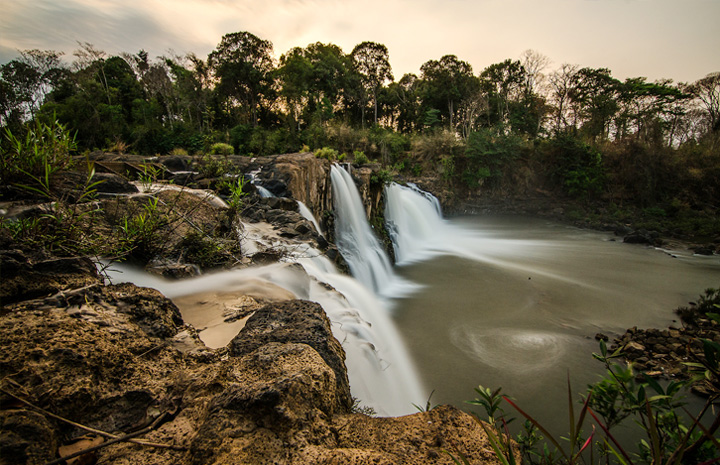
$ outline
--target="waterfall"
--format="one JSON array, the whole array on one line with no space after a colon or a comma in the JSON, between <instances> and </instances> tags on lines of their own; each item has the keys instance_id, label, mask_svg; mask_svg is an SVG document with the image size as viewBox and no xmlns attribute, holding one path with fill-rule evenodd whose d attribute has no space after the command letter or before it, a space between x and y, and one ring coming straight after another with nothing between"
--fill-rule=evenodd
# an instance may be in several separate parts
<instances>
[{"instance_id":1,"label":"waterfall","mask_svg":"<svg viewBox=\"0 0 720 465\"><path fill-rule=\"evenodd\" d=\"M435 197L413 185L405 186L392 183L385 186L385 220L393 245L398 266L426 260L441 255L452 255L471 260L499 265L507 269L520 270L567 282L574 282L573 278L560 275L537 268L518 258L527 258L541 247L548 247L540 241L508 239L494 235L491 231L483 232L462 228L443 219L439 201Z\"/></svg>"},{"instance_id":2,"label":"waterfall","mask_svg":"<svg viewBox=\"0 0 720 465\"><path fill-rule=\"evenodd\" d=\"M303 217L309 221L314 225L316 230L320 235L324 237L324 233L321 228L318 222L314 216L312 212L303 202L298 200L297 202L298 204L299 212Z\"/></svg>"},{"instance_id":3,"label":"waterfall","mask_svg":"<svg viewBox=\"0 0 720 465\"><path fill-rule=\"evenodd\" d=\"M452 245L451 237L460 233L442 218L439 201L432 195L419 189L415 185L403 186L395 183L391 183L385 186L385 219L393 245L396 259L398 264L403 264L428 258L442 251L446 252Z\"/></svg>"},{"instance_id":4,"label":"waterfall","mask_svg":"<svg viewBox=\"0 0 720 465\"><path fill-rule=\"evenodd\" d=\"M417 289L417 286L402 279L394 273L388 256L369 225L360 196L350 174L339 166L333 165L331 169L331 176L334 202L336 243L353 276L376 294L386 298L396 298L408 295Z\"/></svg>"},{"instance_id":5,"label":"waterfall","mask_svg":"<svg viewBox=\"0 0 720 465\"><path fill-rule=\"evenodd\" d=\"M331 322L333 334L341 343L346 353L346 362L352 395L381 415L403 415L415 412L414 404L423 405L427 395L389 312L390 298L402 297L418 289L417 285L403 280L394 273L387 256L368 223L359 194L349 174L336 165L331 170L335 208L336 241L355 278L340 273L328 259L308 244L288 241L266 224L243 224L242 249L258 252L265 250L282 250L285 263L225 271L174 282L167 281L121 266L113 266L124 270L124 275L110 271L112 282L132 281L139 285L151 285L170 298L191 298L196 295L199 300L206 300L208 291L220 295L250 295L262 299L264 295L273 295L279 299L280 291L295 298L314 301L321 304ZM221 347L228 343L227 331L220 331L226 338L213 347ZM201 338L215 328L199 328ZM223 324L222 314L213 320Z\"/></svg>"}]
</instances>

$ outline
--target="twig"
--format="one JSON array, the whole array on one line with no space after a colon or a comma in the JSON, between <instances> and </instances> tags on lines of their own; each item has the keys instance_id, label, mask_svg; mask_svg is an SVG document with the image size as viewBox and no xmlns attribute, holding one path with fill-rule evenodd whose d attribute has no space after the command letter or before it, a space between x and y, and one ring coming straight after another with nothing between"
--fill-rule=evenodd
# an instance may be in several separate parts
<instances>
[{"instance_id":1,"label":"twig","mask_svg":"<svg viewBox=\"0 0 720 465\"><path fill-rule=\"evenodd\" d=\"M165 412L155 419L151 425L141 430L119 437L110 440L96 446L81 450L74 453L47 463L46 465L54 465L62 463L72 458L92 452L119 442L125 442L131 439L144 434L154 429L169 413Z\"/></svg>"},{"instance_id":2,"label":"twig","mask_svg":"<svg viewBox=\"0 0 720 465\"><path fill-rule=\"evenodd\" d=\"M90 427L83 425L59 416L37 406L9 392L4 389L0 388L0 392L6 394L43 414L60 421L64 422L81 429L112 439L118 439L120 436ZM150 447L163 448L177 450L185 450L186 448L179 446L156 443L135 439L130 439L127 441L134 443Z\"/></svg>"},{"instance_id":3,"label":"twig","mask_svg":"<svg viewBox=\"0 0 720 465\"><path fill-rule=\"evenodd\" d=\"M139 358L144 356L145 355L158 349L163 348L167 346L167 344L159 344L159 345L152 347L154 348L149 349L142 353L136 356L135 357L135 358Z\"/></svg>"}]
</instances>

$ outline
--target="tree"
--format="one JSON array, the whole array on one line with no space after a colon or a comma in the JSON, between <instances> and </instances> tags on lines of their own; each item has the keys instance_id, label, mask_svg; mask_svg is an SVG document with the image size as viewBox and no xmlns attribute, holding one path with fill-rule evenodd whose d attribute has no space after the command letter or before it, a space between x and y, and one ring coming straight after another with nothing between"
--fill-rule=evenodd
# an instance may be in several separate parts
<instances>
[{"instance_id":1,"label":"tree","mask_svg":"<svg viewBox=\"0 0 720 465\"><path fill-rule=\"evenodd\" d=\"M215 90L218 96L224 104L227 111L231 113L236 104L239 104L241 113L245 122L257 127L259 111L264 99L270 99L272 92L272 73L274 66L272 55L273 46L271 42L263 40L248 32L238 32L225 35L214 51L208 56L208 62L217 82Z\"/></svg>"},{"instance_id":2,"label":"tree","mask_svg":"<svg viewBox=\"0 0 720 465\"><path fill-rule=\"evenodd\" d=\"M360 76L362 85L365 95L369 93L372 97L374 108L374 123L377 124L378 118L378 93L386 81L393 81L394 79L389 61L389 54L386 46L378 43L365 41L359 44L355 47L351 53L352 60L354 68ZM364 125L364 115L366 98L361 98L361 104L362 120Z\"/></svg>"},{"instance_id":3,"label":"tree","mask_svg":"<svg viewBox=\"0 0 720 465\"><path fill-rule=\"evenodd\" d=\"M412 74L406 74L398 81L390 84L382 95L384 103L388 109L389 126L400 132L407 133L411 132L421 126L420 115L420 97L419 93L420 81L416 75Z\"/></svg>"},{"instance_id":4,"label":"tree","mask_svg":"<svg viewBox=\"0 0 720 465\"><path fill-rule=\"evenodd\" d=\"M488 120L490 126L511 127L510 117L512 102L517 102L522 98L527 78L525 70L520 62L508 59L500 63L493 64L486 68L480 75L482 89L488 94L489 103Z\"/></svg>"},{"instance_id":5,"label":"tree","mask_svg":"<svg viewBox=\"0 0 720 465\"><path fill-rule=\"evenodd\" d=\"M610 132L612 122L619 109L619 92L621 88L621 82L611 76L610 70L605 68L583 68L574 73L569 94L569 99L573 108L576 121L582 122L582 131L591 139L607 138Z\"/></svg>"},{"instance_id":6,"label":"tree","mask_svg":"<svg viewBox=\"0 0 720 465\"><path fill-rule=\"evenodd\" d=\"M687 87L687 90L700 102L706 113L708 124L708 132L720 132L720 72L711 73Z\"/></svg>"},{"instance_id":7,"label":"tree","mask_svg":"<svg viewBox=\"0 0 720 465\"><path fill-rule=\"evenodd\" d=\"M432 109L439 110L447 120L450 130L455 132L455 115L461 102L478 90L478 81L473 75L472 67L469 63L460 60L454 55L445 55L439 60L431 60L421 65L421 73L423 81L422 99L424 104Z\"/></svg>"},{"instance_id":8,"label":"tree","mask_svg":"<svg viewBox=\"0 0 720 465\"><path fill-rule=\"evenodd\" d=\"M54 51L33 49L20 52L20 58L9 62L0 67L0 124L6 126L10 121L21 122L29 119L33 119L46 97L62 77L64 68L60 58L63 54Z\"/></svg>"},{"instance_id":9,"label":"tree","mask_svg":"<svg viewBox=\"0 0 720 465\"><path fill-rule=\"evenodd\" d=\"M616 138L621 139L633 133L637 138L643 137L646 142L662 143L664 127L678 112L684 111L676 104L681 100L688 97L669 81L662 81L654 83L647 83L644 77L639 78L628 78L619 88L619 99L620 108L615 124L617 133ZM672 144L672 136L668 142Z\"/></svg>"},{"instance_id":10,"label":"tree","mask_svg":"<svg viewBox=\"0 0 720 465\"><path fill-rule=\"evenodd\" d=\"M577 65L563 64L560 69L556 70L550 74L549 79L550 93L552 105L553 121L553 128L557 134L570 126L569 120L571 115L570 102L572 89L575 78L574 76L578 69Z\"/></svg>"}]
</instances>

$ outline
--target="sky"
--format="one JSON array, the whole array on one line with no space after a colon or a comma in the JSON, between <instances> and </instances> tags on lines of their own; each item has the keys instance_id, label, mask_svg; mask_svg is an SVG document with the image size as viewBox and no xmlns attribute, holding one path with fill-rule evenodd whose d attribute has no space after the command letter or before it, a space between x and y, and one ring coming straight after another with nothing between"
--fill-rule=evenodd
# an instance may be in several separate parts
<instances>
[{"instance_id":1,"label":"sky","mask_svg":"<svg viewBox=\"0 0 720 465\"><path fill-rule=\"evenodd\" d=\"M276 59L295 46L304 47L313 42L334 43L348 53L362 41L378 42L387 46L396 80L406 73L419 74L420 65L450 53L471 64L476 75L488 66L508 59L519 59L524 50L533 49L552 60L547 72L565 63L596 68L609 68L615 78L645 77L649 80L672 79L676 82L692 82L720 68L720 0L0 0L0 64L18 56L18 50L38 49L64 52L69 63L80 41L90 43L111 55L146 50L151 57L192 52L205 58L227 33L247 31L273 43Z\"/></svg>"}]
</instances>

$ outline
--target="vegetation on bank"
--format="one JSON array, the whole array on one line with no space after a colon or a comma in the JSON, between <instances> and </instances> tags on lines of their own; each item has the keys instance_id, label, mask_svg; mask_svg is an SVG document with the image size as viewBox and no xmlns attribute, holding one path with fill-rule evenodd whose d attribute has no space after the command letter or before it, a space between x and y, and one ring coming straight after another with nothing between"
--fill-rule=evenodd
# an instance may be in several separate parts
<instances>
[{"instance_id":1,"label":"vegetation on bank","mask_svg":"<svg viewBox=\"0 0 720 465\"><path fill-rule=\"evenodd\" d=\"M347 54L334 44L315 43L291 49L274 60L272 43L247 32L227 33L207 59L192 54L151 58L145 51L110 56L85 42L74 54L75 59L69 67L55 51L29 50L0 67L0 125L14 136L1 141L3 152L10 151L39 121L52 126L56 120L74 134L78 153L97 150L155 154L217 154L260 155L312 150L327 158L380 163L386 175L438 176L459 199L482 195L525 195L540 192L575 202L575 214L587 219L615 217L619 221L640 218L649 228L708 237L720 229L717 218L720 195L720 73L712 73L691 83L649 82L643 77L618 80L605 68L583 68L565 63L551 70L548 58L529 50L519 58L491 64L478 73L454 54L426 61L418 74L407 74L395 80L385 45L364 41ZM16 182L0 170L2 184Z\"/></svg>"}]
</instances>

